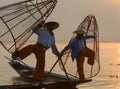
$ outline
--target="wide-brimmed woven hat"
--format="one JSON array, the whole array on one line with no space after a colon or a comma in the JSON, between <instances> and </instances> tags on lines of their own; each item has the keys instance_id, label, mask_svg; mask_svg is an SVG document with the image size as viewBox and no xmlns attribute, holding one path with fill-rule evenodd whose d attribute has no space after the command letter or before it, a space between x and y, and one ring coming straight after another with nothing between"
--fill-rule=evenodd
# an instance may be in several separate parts
<instances>
[{"instance_id":1,"label":"wide-brimmed woven hat","mask_svg":"<svg viewBox=\"0 0 120 89\"><path fill-rule=\"evenodd\" d=\"M77 30L72 33L79 34L85 34L86 32L82 30Z\"/></svg>"},{"instance_id":2,"label":"wide-brimmed woven hat","mask_svg":"<svg viewBox=\"0 0 120 89\"><path fill-rule=\"evenodd\" d=\"M53 21L49 22L46 22L43 26L47 27L49 30L53 30L58 28L59 27L59 23L55 22L51 22Z\"/></svg>"}]
</instances>

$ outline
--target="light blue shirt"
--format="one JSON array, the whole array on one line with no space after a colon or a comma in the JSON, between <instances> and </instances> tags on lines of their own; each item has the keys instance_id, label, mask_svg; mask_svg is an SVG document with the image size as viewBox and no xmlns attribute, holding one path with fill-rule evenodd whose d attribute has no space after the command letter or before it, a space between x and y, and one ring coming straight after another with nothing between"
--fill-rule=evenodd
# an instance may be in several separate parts
<instances>
[{"instance_id":1,"label":"light blue shirt","mask_svg":"<svg viewBox=\"0 0 120 89\"><path fill-rule=\"evenodd\" d=\"M54 43L55 45L55 40L54 35L51 35L49 31L45 29L39 29L39 30L35 32L38 36L37 43L40 44L44 45L46 48L50 48Z\"/></svg>"},{"instance_id":2,"label":"light blue shirt","mask_svg":"<svg viewBox=\"0 0 120 89\"><path fill-rule=\"evenodd\" d=\"M86 39L92 38L94 36L88 35L87 36L83 36L82 40L80 40L76 37L72 39L66 47L61 51L61 55L66 51L69 49L71 49L71 57L73 61L74 61L74 60L79 52L83 50L86 46Z\"/></svg>"},{"instance_id":3,"label":"light blue shirt","mask_svg":"<svg viewBox=\"0 0 120 89\"><path fill-rule=\"evenodd\" d=\"M40 44L44 46L48 49L51 47L52 48L52 52L56 55L58 54L58 51L55 44L55 40L54 33L52 36L49 31L49 30L41 28L37 29L34 29L33 27L34 34L35 32L38 36L37 40L37 44Z\"/></svg>"}]
</instances>

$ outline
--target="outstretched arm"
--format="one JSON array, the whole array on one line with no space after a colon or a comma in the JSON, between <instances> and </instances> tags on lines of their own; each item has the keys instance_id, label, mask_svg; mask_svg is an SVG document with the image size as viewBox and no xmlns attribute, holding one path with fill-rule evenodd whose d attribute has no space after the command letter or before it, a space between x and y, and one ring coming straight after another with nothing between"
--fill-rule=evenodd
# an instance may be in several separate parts
<instances>
[{"instance_id":1,"label":"outstretched arm","mask_svg":"<svg viewBox=\"0 0 120 89\"><path fill-rule=\"evenodd\" d=\"M53 55L54 53L57 57L59 54L59 52L55 44L53 44L51 48L52 48Z\"/></svg>"},{"instance_id":2,"label":"outstretched arm","mask_svg":"<svg viewBox=\"0 0 120 89\"><path fill-rule=\"evenodd\" d=\"M34 27L32 28L34 29L32 29L35 34L39 29L40 28L42 27L45 22L46 21L41 21L39 24Z\"/></svg>"},{"instance_id":3,"label":"outstretched arm","mask_svg":"<svg viewBox=\"0 0 120 89\"><path fill-rule=\"evenodd\" d=\"M92 38L95 38L95 36L91 35L87 35L83 37L84 40Z\"/></svg>"},{"instance_id":4,"label":"outstretched arm","mask_svg":"<svg viewBox=\"0 0 120 89\"><path fill-rule=\"evenodd\" d=\"M62 56L66 50L67 51L70 47L69 43L65 48L64 46L64 50L63 48L61 52L60 51L60 56Z\"/></svg>"}]
</instances>

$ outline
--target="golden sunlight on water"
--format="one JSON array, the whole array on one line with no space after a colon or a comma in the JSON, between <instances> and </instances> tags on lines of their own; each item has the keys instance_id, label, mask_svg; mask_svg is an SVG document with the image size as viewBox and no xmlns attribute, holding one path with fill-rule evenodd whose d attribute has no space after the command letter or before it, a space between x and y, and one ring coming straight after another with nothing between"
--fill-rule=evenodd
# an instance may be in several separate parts
<instances>
[{"instance_id":1,"label":"golden sunlight on water","mask_svg":"<svg viewBox=\"0 0 120 89\"><path fill-rule=\"evenodd\" d=\"M113 43L107 42L109 43L105 42L104 43L100 43L100 60L101 68L99 73L95 78L94 76L93 81L85 84L80 85L76 86L79 88L77 89L120 89L120 43L118 42L111 42Z\"/></svg>"},{"instance_id":2,"label":"golden sunlight on water","mask_svg":"<svg viewBox=\"0 0 120 89\"><path fill-rule=\"evenodd\" d=\"M118 46L118 51L120 55L120 44L116 45Z\"/></svg>"},{"instance_id":3,"label":"golden sunlight on water","mask_svg":"<svg viewBox=\"0 0 120 89\"><path fill-rule=\"evenodd\" d=\"M120 43L118 42L114 42L110 43L104 42L105 43L100 43L100 64L101 66L99 74L92 79L94 80L88 83L81 84L76 87L79 89L120 89ZM28 82L24 82L22 78L20 78L18 74L9 66L8 61L5 57L5 56L10 57L10 53L9 55L0 45L0 85L4 85L21 84L26 83ZM46 65L49 66L45 68L49 70L52 67L55 62L57 58L57 57L52 54L51 50L48 50L46 57ZM35 59L34 55L30 55L26 60L23 61L32 66L35 66ZM64 46L68 44L66 43L58 43L57 45L59 50L62 50L63 47L66 47ZM60 72L61 73L59 66L57 66L54 71Z\"/></svg>"}]
</instances>

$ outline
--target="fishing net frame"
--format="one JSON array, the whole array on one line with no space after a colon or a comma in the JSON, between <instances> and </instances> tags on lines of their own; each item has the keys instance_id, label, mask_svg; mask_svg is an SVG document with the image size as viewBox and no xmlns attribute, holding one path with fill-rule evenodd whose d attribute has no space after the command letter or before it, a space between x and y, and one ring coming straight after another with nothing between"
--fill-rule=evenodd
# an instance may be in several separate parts
<instances>
[{"instance_id":1,"label":"fishing net frame","mask_svg":"<svg viewBox=\"0 0 120 89\"><path fill-rule=\"evenodd\" d=\"M92 49L95 53L95 59L94 57L95 64L93 65L88 65L86 61L86 65L84 61L84 68L85 78L90 78L94 77L99 73L100 69L100 65L99 50L99 31L97 21L94 15L91 14L86 17L84 19L78 27L77 30L74 31L78 31L81 30L85 31L85 35L92 35L96 37L92 40L88 40L86 41L87 45L88 48ZM71 49L67 50L64 54L61 59L62 59L63 63L68 75L76 78L79 78L76 65L76 61L72 62L71 55L71 50L69 50ZM59 62L60 69L61 68L64 72L63 67L63 65L62 67L61 62ZM72 39L76 36L75 32L70 40ZM75 71L71 72L72 68L73 70ZM87 60L87 58L84 59ZM87 68L86 66L87 64Z\"/></svg>"},{"instance_id":2,"label":"fishing net frame","mask_svg":"<svg viewBox=\"0 0 120 89\"><path fill-rule=\"evenodd\" d=\"M3 29L0 29L1 33L0 34L0 42L1 44L4 48L6 50L10 53L11 53L17 49L21 49L31 36L33 34L32 29L34 27L38 24L39 24L39 22L44 20L45 21L49 16L55 7L57 3L57 0L29 0L25 1L19 2L4 6L0 8L0 22L2 27L3 25ZM9 41L9 45L5 45L8 43Z\"/></svg>"}]
</instances>

